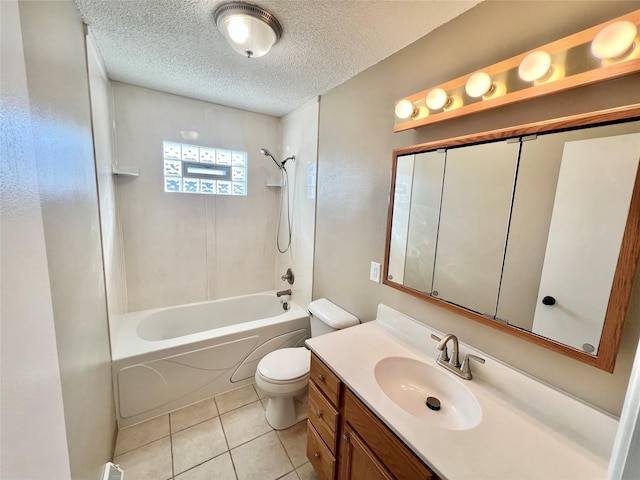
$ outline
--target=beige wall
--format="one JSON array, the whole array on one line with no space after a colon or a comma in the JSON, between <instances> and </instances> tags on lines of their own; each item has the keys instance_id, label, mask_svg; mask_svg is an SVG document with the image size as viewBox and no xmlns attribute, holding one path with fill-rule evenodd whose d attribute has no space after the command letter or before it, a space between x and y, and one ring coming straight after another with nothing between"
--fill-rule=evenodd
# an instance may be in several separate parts
<instances>
[{"instance_id":1,"label":"beige wall","mask_svg":"<svg viewBox=\"0 0 640 480\"><path fill-rule=\"evenodd\" d=\"M0 301L2 308L0 319L0 388L2 400L0 404L0 455L0 479L70 478L70 471L59 364L56 343L46 248L38 188L38 178L33 147L33 129L30 111L18 6L15 0L0 1L1 40L0 76L0 144L2 161L0 165Z\"/></svg>"},{"instance_id":2,"label":"beige wall","mask_svg":"<svg viewBox=\"0 0 640 480\"><path fill-rule=\"evenodd\" d=\"M377 303L385 303L440 330L457 334L461 340L577 396L616 414L620 412L640 331L640 291L637 280L614 374L609 374L477 323L368 280L370 261L383 262L391 166L391 153L393 148L516 124L597 109L640 102L639 75L537 100L397 134L392 134L394 102L403 97L500 61L636 9L637 2L594 1L548 2L508 2L489 1L483 3L322 97L320 115L317 211L313 298L327 297L365 320L374 319ZM423 347L435 355L435 345L428 344Z\"/></svg>"},{"instance_id":3,"label":"beige wall","mask_svg":"<svg viewBox=\"0 0 640 480\"><path fill-rule=\"evenodd\" d=\"M274 176L272 161L259 153L261 147L273 149L279 144L279 122L277 118L215 105L120 83L113 83L116 132L116 156L118 165L139 167L140 177L117 177L117 202L122 229L127 285L128 311L183 304L274 289L276 259L275 238L279 191L266 185L267 179ZM162 150L162 141L194 144L248 152L249 172L248 196L244 197L175 193L164 193ZM184 130L199 131L199 139L192 141L184 140L179 133Z\"/></svg>"},{"instance_id":4,"label":"beige wall","mask_svg":"<svg viewBox=\"0 0 640 480\"><path fill-rule=\"evenodd\" d=\"M315 226L315 199L314 178L317 166L319 99L315 98L281 118L282 140L281 155L282 159L292 155L296 156L295 162L287 162L286 167L290 178L288 191L291 209L292 235L291 247L285 254L277 253L276 283L277 289L285 289L291 286L284 282L280 278L288 268L292 268L295 276L295 281L292 287L294 301L305 309L310 302L312 295L313 261ZM282 211L280 245L285 247L287 234L286 211Z\"/></svg>"},{"instance_id":5,"label":"beige wall","mask_svg":"<svg viewBox=\"0 0 640 480\"><path fill-rule=\"evenodd\" d=\"M20 1L20 13L28 87L34 131L34 146L47 259L63 397L66 431L72 478L98 478L105 462L111 458L115 433L115 412L111 385L110 358L104 278L101 252L100 229L91 126L89 94L85 56L83 26L73 1Z\"/></svg>"}]
</instances>

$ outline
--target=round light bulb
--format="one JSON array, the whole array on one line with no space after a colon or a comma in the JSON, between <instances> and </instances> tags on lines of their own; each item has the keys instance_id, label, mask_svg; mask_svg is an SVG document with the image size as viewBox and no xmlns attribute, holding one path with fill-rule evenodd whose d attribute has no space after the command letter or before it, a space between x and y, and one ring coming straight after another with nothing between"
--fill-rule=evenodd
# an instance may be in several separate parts
<instances>
[{"instance_id":1,"label":"round light bulb","mask_svg":"<svg viewBox=\"0 0 640 480\"><path fill-rule=\"evenodd\" d=\"M637 28L635 24L629 21L620 21L609 25L599 32L592 41L591 50L594 56L601 59L612 59L621 57L628 53L634 45L637 33Z\"/></svg>"},{"instance_id":2,"label":"round light bulb","mask_svg":"<svg viewBox=\"0 0 640 480\"><path fill-rule=\"evenodd\" d=\"M490 76L483 72L479 72L472 75L467 81L465 86L465 90L468 95L473 98L478 98L489 93L494 87Z\"/></svg>"},{"instance_id":3,"label":"round light bulb","mask_svg":"<svg viewBox=\"0 0 640 480\"><path fill-rule=\"evenodd\" d=\"M401 100L396 104L395 109L395 113L397 117L401 119L405 119L410 117L414 114L415 110L413 104L408 100Z\"/></svg>"},{"instance_id":4,"label":"round light bulb","mask_svg":"<svg viewBox=\"0 0 640 480\"><path fill-rule=\"evenodd\" d=\"M436 88L431 90L428 94L426 98L426 102L429 109L433 110L437 110L442 108L446 105L449 100L449 96L442 88Z\"/></svg>"},{"instance_id":5,"label":"round light bulb","mask_svg":"<svg viewBox=\"0 0 640 480\"><path fill-rule=\"evenodd\" d=\"M519 66L518 73L521 79L528 82L533 82L542 78L549 74L552 66L551 61L551 57L547 52L541 51L536 51L525 57Z\"/></svg>"}]
</instances>

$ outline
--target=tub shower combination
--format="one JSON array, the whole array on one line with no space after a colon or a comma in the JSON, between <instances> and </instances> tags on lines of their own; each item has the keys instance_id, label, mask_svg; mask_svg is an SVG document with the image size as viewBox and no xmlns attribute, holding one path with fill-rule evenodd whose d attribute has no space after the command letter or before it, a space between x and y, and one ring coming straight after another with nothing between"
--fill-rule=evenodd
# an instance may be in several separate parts
<instances>
[{"instance_id":1,"label":"tub shower combination","mask_svg":"<svg viewBox=\"0 0 640 480\"><path fill-rule=\"evenodd\" d=\"M120 318L116 327L117 337L114 347L112 369L119 428L128 426L253 382L257 364L267 353L280 348L302 346L309 335L309 317L306 311L293 303L286 303L273 293L262 293L187 305L129 313Z\"/></svg>"}]
</instances>

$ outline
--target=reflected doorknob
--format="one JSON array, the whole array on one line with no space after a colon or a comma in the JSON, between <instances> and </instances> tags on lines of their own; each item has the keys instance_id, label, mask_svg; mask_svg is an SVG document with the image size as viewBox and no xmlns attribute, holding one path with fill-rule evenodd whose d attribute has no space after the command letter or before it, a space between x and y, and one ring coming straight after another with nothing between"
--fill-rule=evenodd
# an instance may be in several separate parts
<instances>
[{"instance_id":1,"label":"reflected doorknob","mask_svg":"<svg viewBox=\"0 0 640 480\"><path fill-rule=\"evenodd\" d=\"M545 305L550 306L555 304L556 302L555 298L551 296L546 296L542 299L542 303Z\"/></svg>"}]
</instances>

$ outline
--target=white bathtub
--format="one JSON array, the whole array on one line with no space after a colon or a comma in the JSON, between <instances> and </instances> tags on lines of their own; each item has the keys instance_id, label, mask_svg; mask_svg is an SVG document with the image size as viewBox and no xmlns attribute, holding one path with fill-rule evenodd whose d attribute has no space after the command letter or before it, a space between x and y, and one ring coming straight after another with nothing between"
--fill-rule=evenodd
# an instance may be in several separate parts
<instances>
[{"instance_id":1,"label":"white bathtub","mask_svg":"<svg viewBox=\"0 0 640 480\"><path fill-rule=\"evenodd\" d=\"M308 313L294 303L288 302L289 309L285 311L282 299L276 297L275 291L207 302L129 313L116 320L117 339L114 343L112 369L116 407L120 429L252 382L257 364L264 355L278 348L302 346L310 331Z\"/></svg>"}]
</instances>

